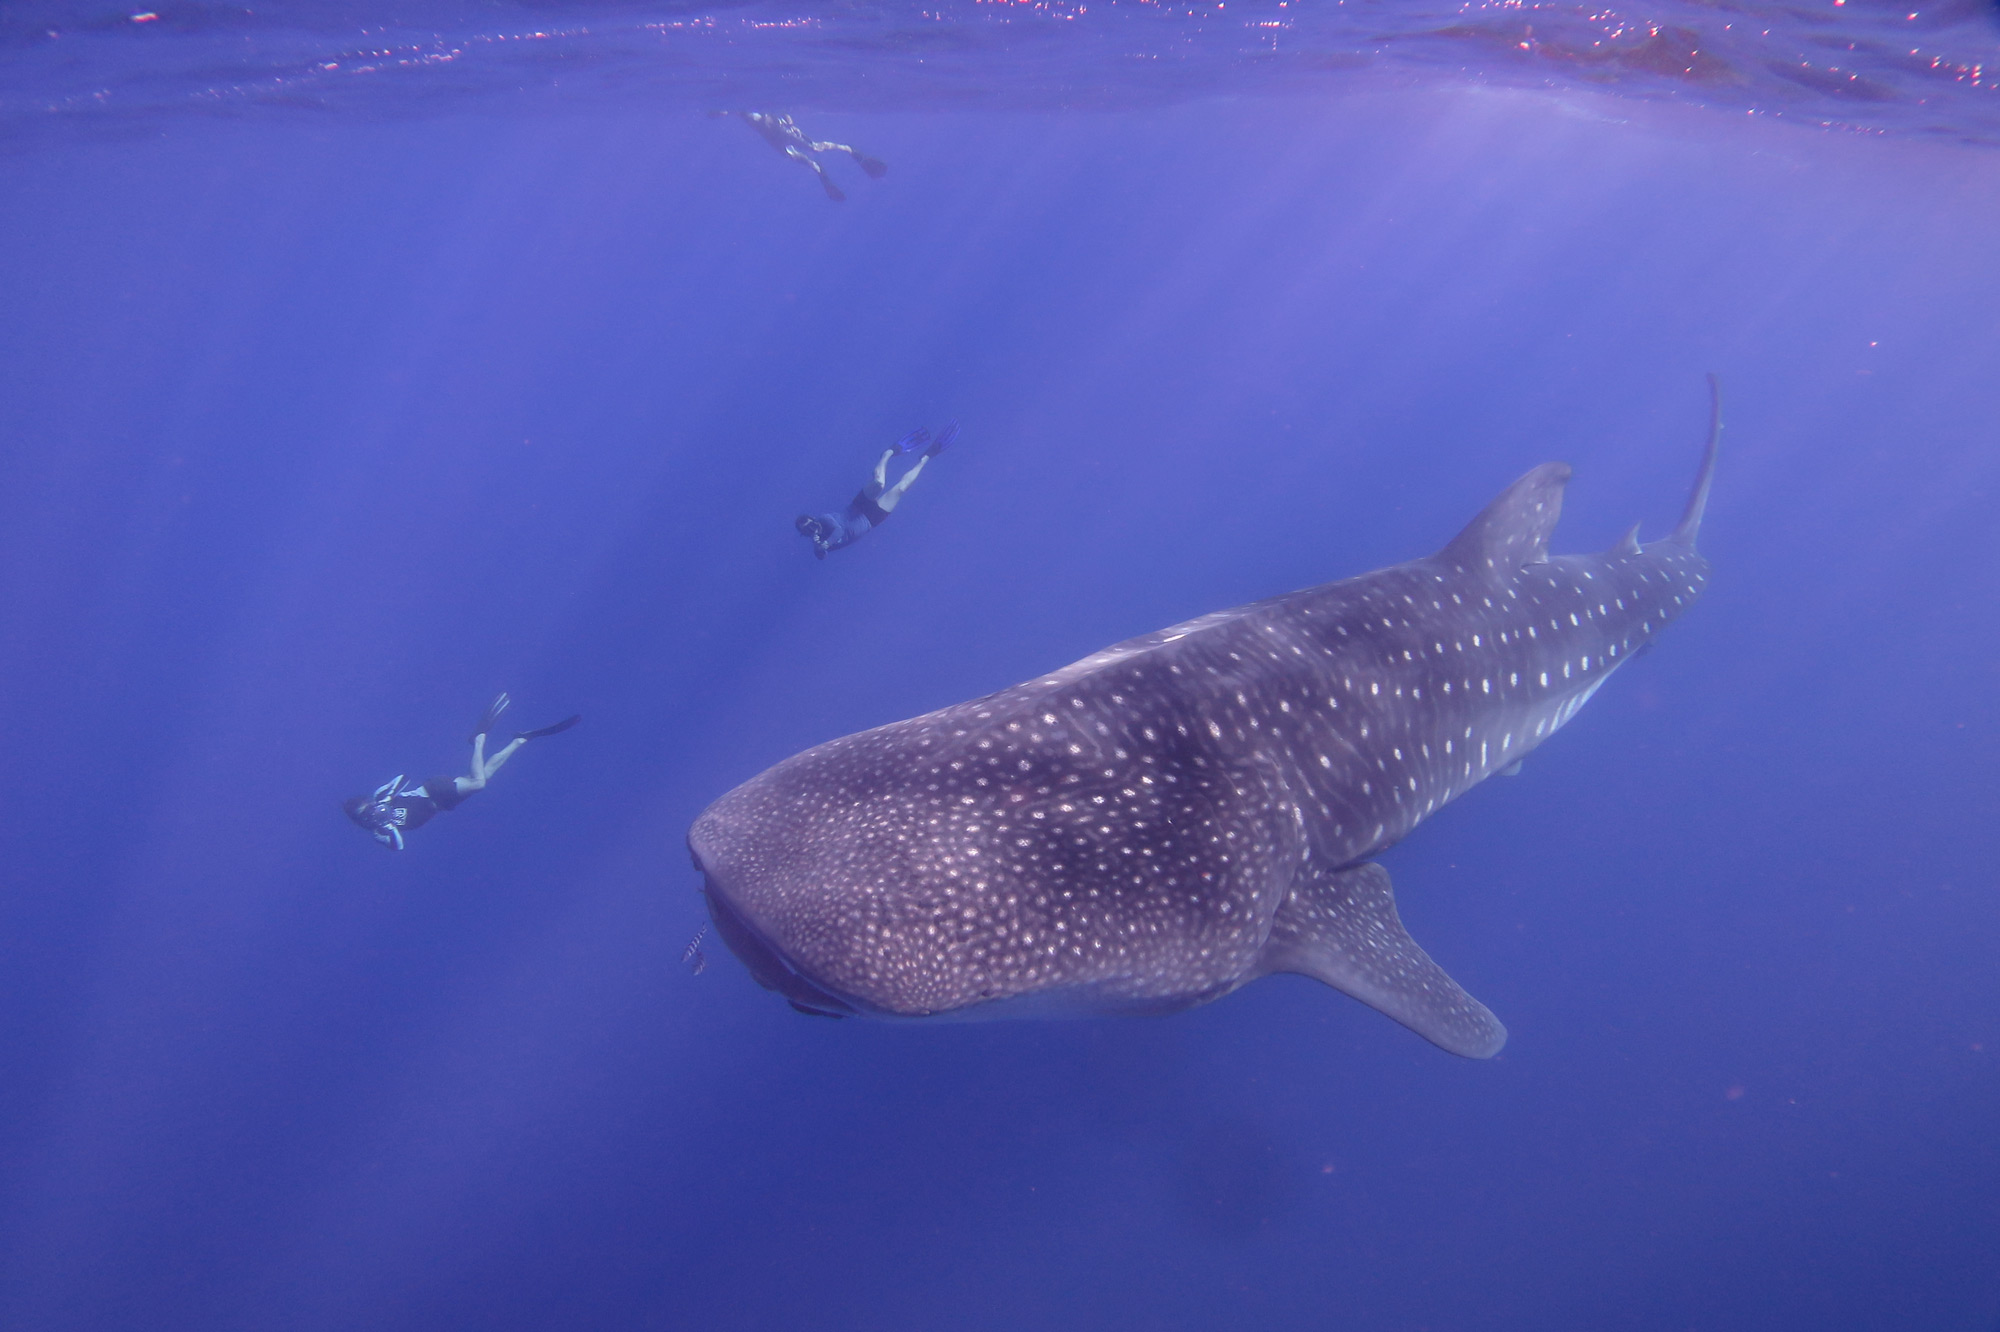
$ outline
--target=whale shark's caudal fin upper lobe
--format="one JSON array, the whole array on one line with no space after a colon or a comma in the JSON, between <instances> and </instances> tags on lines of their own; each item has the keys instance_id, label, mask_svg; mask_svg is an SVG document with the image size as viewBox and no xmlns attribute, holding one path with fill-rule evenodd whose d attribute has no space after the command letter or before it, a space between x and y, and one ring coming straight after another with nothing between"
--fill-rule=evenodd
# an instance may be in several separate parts
<instances>
[{"instance_id":1,"label":"whale shark's caudal fin upper lobe","mask_svg":"<svg viewBox=\"0 0 2000 1332\"><path fill-rule=\"evenodd\" d=\"M1564 488L1572 473L1568 464L1550 463L1537 467L1515 482L1490 504L1441 552L1439 558L1464 572L1478 576L1508 576L1525 566L1548 560L1548 542L1560 515Z\"/></svg>"},{"instance_id":2,"label":"whale shark's caudal fin upper lobe","mask_svg":"<svg viewBox=\"0 0 2000 1332\"><path fill-rule=\"evenodd\" d=\"M1489 1058L1503 1047L1507 1032L1495 1016L1447 975L1407 933L1396 910L1390 877L1379 865L1368 863L1332 872L1303 867L1276 914L1261 960L1263 971L1305 974L1368 1004L1449 1052L1473 1058Z\"/></svg>"},{"instance_id":3,"label":"whale shark's caudal fin upper lobe","mask_svg":"<svg viewBox=\"0 0 2000 1332\"><path fill-rule=\"evenodd\" d=\"M1709 430L1707 444L1699 471L1685 511L1671 539L1690 550L1694 548L1711 487L1719 446L1722 423L1719 381L1711 372L1707 377L1711 402Z\"/></svg>"}]
</instances>

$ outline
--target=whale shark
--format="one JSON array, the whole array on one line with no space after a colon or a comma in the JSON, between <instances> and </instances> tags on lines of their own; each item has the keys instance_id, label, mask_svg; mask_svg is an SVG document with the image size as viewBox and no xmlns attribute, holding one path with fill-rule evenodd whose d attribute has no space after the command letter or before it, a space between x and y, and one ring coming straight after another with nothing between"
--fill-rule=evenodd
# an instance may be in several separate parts
<instances>
[{"instance_id":1,"label":"whale shark","mask_svg":"<svg viewBox=\"0 0 2000 1332\"><path fill-rule=\"evenodd\" d=\"M1721 427L1720 393L1711 375L1708 442L1681 521L1665 538L1641 544L1636 526L1604 553L1553 557L1548 550L1571 468L1548 462L1517 479L1436 555L1191 620L1114 646L1001 692L818 745L781 762L717 799L693 823L688 840L716 932L759 982L810 1014L929 1019L1167 1013L1206 1003L1270 973L1301 973L1362 1001L1449 1052L1482 1059L1502 1049L1506 1028L1409 937L1378 855L1488 776L1511 771L1701 596L1710 570L1695 546L1712 481Z\"/></svg>"}]
</instances>

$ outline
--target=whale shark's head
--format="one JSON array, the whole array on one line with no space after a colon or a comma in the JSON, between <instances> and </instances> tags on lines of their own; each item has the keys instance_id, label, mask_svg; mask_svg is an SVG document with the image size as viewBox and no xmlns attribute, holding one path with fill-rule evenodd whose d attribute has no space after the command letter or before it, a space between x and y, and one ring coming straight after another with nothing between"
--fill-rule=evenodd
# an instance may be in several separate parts
<instances>
[{"instance_id":1,"label":"whale shark's head","mask_svg":"<svg viewBox=\"0 0 2000 1332\"><path fill-rule=\"evenodd\" d=\"M689 831L689 846L717 931L759 982L808 1012L841 1015L927 1017L1004 996L968 972L964 951L941 945L950 936L994 929L983 908L940 929L943 904L961 891L947 858L977 860L979 845L936 836L937 803L908 790L908 762L888 735L863 733L802 753L729 792L704 811ZM973 899L956 897L961 909Z\"/></svg>"},{"instance_id":2,"label":"whale shark's head","mask_svg":"<svg viewBox=\"0 0 2000 1332\"><path fill-rule=\"evenodd\" d=\"M1173 1011L1250 978L1266 924L1297 863L1295 820L1246 774L1206 760L1175 732L1134 722L1145 753L1118 741L1084 744L1104 728L1059 718L1051 702L989 699L836 740L790 758L722 796L696 819L688 840L718 932L761 983L810 1012L905 1018L1057 1017ZM1083 717L1091 708L1080 701L1061 705Z\"/></svg>"},{"instance_id":3,"label":"whale shark's head","mask_svg":"<svg viewBox=\"0 0 2000 1332\"><path fill-rule=\"evenodd\" d=\"M729 796L705 812L690 830L688 844L695 868L703 875L703 894L716 931L759 984L784 996L800 1011L837 1016L856 1013L856 1005L815 978L810 967L791 958L786 942L800 936L798 905L788 906L780 878L771 872L774 862L798 859L803 847L776 848L743 821L741 809L731 811ZM803 934L824 933L807 926Z\"/></svg>"},{"instance_id":4,"label":"whale shark's head","mask_svg":"<svg viewBox=\"0 0 2000 1332\"><path fill-rule=\"evenodd\" d=\"M855 1005L815 983L788 958L781 946L770 941L733 905L730 893L718 887L717 876L707 871L697 853L695 862L705 875L704 896L717 932L761 986L780 993L798 1010L815 1015L848 1016L858 1011Z\"/></svg>"}]
</instances>

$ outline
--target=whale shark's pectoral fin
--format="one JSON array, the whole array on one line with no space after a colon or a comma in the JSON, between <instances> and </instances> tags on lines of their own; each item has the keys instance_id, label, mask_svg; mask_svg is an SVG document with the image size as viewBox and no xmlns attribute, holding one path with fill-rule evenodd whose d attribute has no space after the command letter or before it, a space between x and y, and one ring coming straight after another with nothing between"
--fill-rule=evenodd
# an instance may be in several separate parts
<instances>
[{"instance_id":1,"label":"whale shark's pectoral fin","mask_svg":"<svg viewBox=\"0 0 2000 1332\"><path fill-rule=\"evenodd\" d=\"M1310 976L1377 1009L1449 1052L1473 1058L1489 1058L1504 1046L1507 1031L1492 1013L1451 979L1407 933L1397 913L1389 874L1376 864L1364 864L1335 872L1303 867L1278 910L1261 960L1265 972L1292 972Z\"/></svg>"}]
</instances>

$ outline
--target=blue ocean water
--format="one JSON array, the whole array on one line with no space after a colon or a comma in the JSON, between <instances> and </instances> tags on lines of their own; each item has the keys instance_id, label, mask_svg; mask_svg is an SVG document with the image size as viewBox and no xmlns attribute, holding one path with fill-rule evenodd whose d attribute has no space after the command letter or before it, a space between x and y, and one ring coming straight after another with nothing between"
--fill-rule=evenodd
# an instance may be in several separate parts
<instances>
[{"instance_id":1,"label":"blue ocean water","mask_svg":"<svg viewBox=\"0 0 2000 1332\"><path fill-rule=\"evenodd\" d=\"M8 7L0 202L0 1327L28 1329L1427 1329L1991 1329L2000 1323L2000 830L1996 818L2000 282L1988 8L1892 13L1863 10L1313 9L1298 61L1256 56L1268 19L1142 11L439 6L436 10ZM1558 550L1594 550L1676 518L1702 444L1707 370L1728 393L1724 460L1702 538L1713 590L1525 766L1448 807L1387 856L1411 932L1511 1029L1495 1061L1457 1060L1331 989L1281 976L1173 1018L910 1026L797 1016L712 941L700 976L678 962L704 918L685 829L723 791L804 746L1013 684L1137 632L1434 551L1509 479L1550 458L1576 466ZM584 715L387 855L338 809L389 777L461 770L468 726L503 688L523 726ZM956 416L964 427L881 531L816 563L792 517L842 504L894 438ZM1879 96L1771 73L1791 56L1694 57L1711 21L1853 51ZM842 205L720 107L776 109L890 164L879 182L833 159ZM1573 56L1603 27L1692 34L1687 74ZM1515 20L1569 36L1517 57L1490 35ZM334 80L378 48L383 82Z\"/></svg>"}]
</instances>

